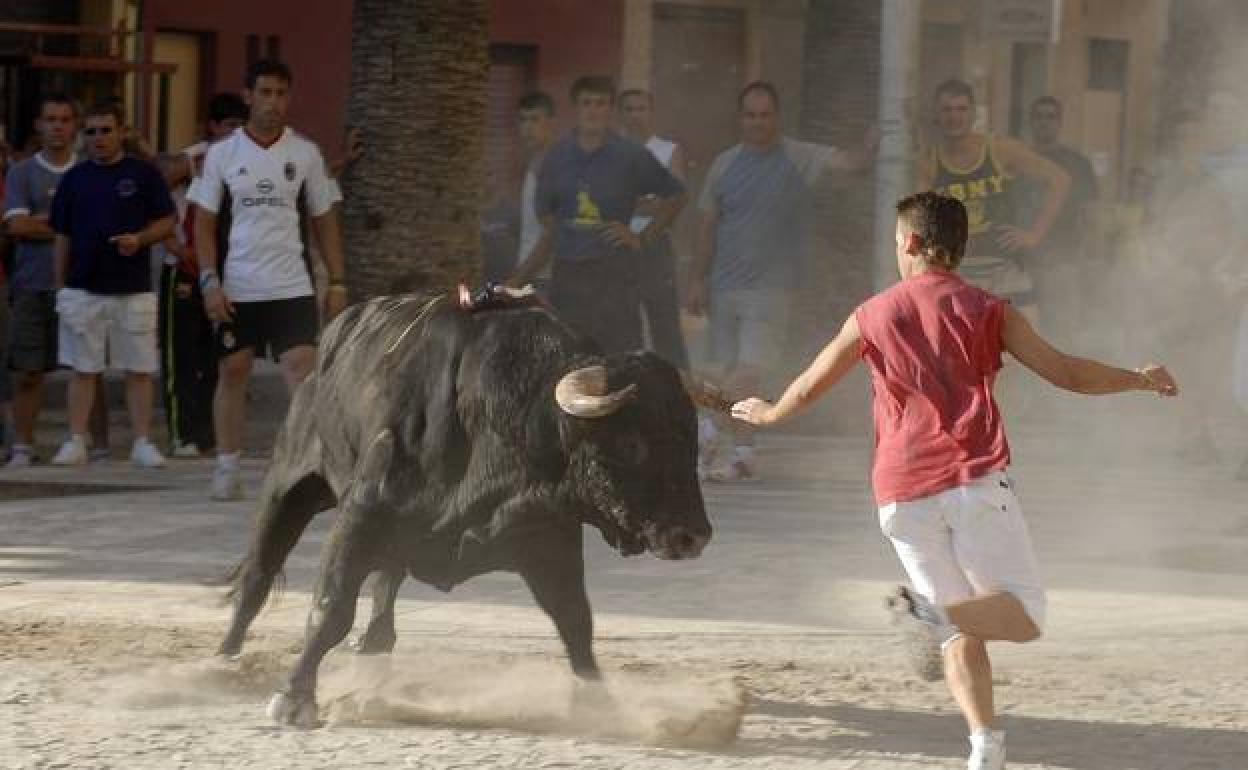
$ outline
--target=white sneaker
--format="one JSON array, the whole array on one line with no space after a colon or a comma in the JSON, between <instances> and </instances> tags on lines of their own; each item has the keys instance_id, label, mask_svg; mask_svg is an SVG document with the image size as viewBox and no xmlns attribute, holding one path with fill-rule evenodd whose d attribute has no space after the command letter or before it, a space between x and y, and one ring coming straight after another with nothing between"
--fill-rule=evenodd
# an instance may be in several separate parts
<instances>
[{"instance_id":1,"label":"white sneaker","mask_svg":"<svg viewBox=\"0 0 1248 770\"><path fill-rule=\"evenodd\" d=\"M34 453L31 447L23 445L16 445L12 447L6 468L11 469L18 469L30 467L34 461Z\"/></svg>"},{"instance_id":2,"label":"white sneaker","mask_svg":"<svg viewBox=\"0 0 1248 770\"><path fill-rule=\"evenodd\" d=\"M130 457L133 464L145 468L161 468L165 466L166 460L163 454L145 438L138 438L134 443Z\"/></svg>"},{"instance_id":3,"label":"white sneaker","mask_svg":"<svg viewBox=\"0 0 1248 770\"><path fill-rule=\"evenodd\" d=\"M62 445L51 461L51 465L62 466L76 466L85 465L88 461L88 451L84 440L80 437L72 437L66 441Z\"/></svg>"},{"instance_id":4,"label":"white sneaker","mask_svg":"<svg viewBox=\"0 0 1248 770\"><path fill-rule=\"evenodd\" d=\"M972 751L968 759L967 770L1004 770L1006 753L1005 744L1005 732L1000 730L995 730L972 735L970 739Z\"/></svg>"},{"instance_id":5,"label":"white sneaker","mask_svg":"<svg viewBox=\"0 0 1248 770\"><path fill-rule=\"evenodd\" d=\"M239 500L243 498L243 490L238 468L224 467L219 464L214 468L210 495L213 500L222 501L228 501Z\"/></svg>"},{"instance_id":6,"label":"white sneaker","mask_svg":"<svg viewBox=\"0 0 1248 770\"><path fill-rule=\"evenodd\" d=\"M173 447L172 456L179 458L197 458L201 456L199 449L195 443L175 443Z\"/></svg>"}]
</instances>

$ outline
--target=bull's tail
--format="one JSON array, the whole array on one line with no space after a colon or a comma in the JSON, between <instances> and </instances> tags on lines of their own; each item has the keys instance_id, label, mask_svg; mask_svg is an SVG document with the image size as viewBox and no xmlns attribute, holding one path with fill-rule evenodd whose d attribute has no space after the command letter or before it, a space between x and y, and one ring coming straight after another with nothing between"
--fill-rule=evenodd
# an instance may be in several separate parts
<instances>
[{"instance_id":1,"label":"bull's tail","mask_svg":"<svg viewBox=\"0 0 1248 770\"><path fill-rule=\"evenodd\" d=\"M206 583L211 587L228 589L220 596L220 606L227 606L235 603L243 589L241 577L248 562L246 558L237 563L230 571ZM279 599L285 588L285 573L283 569L278 569L271 577L272 582L264 600L265 604L271 598Z\"/></svg>"},{"instance_id":2,"label":"bull's tail","mask_svg":"<svg viewBox=\"0 0 1248 770\"><path fill-rule=\"evenodd\" d=\"M261 511L257 517L251 544L245 557L221 578L219 586L229 586L223 598L225 603L233 602L245 612L257 612L273 592L280 595L285 585L284 563L311 520L317 513L333 506L337 502L329 486L320 475L308 474L284 490L267 478Z\"/></svg>"}]
</instances>

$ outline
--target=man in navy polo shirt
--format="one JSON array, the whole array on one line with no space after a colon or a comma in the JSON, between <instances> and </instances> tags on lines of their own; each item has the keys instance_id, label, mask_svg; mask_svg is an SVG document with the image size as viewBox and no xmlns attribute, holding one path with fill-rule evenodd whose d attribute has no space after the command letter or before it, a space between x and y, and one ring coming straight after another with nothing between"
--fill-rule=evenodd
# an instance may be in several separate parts
<instances>
[{"instance_id":1,"label":"man in navy polo shirt","mask_svg":"<svg viewBox=\"0 0 1248 770\"><path fill-rule=\"evenodd\" d=\"M542 234L510 282L515 286L531 282L554 256L549 298L563 320L596 341L605 353L635 350L643 346L639 308L638 259L642 247L656 242L667 230L687 200L683 187L647 149L615 134L610 127L614 110L615 88L611 78L588 75L575 81L570 92L576 116L576 129L549 149L538 176L537 211L542 223ZM648 195L656 198L653 220L638 234L629 227L639 201Z\"/></svg>"},{"instance_id":2,"label":"man in navy polo shirt","mask_svg":"<svg viewBox=\"0 0 1248 770\"><path fill-rule=\"evenodd\" d=\"M134 437L131 460L141 467L163 467L164 458L148 439L153 399L153 375L157 370L157 298L152 288L149 247L173 234L175 207L159 169L148 162L123 154L124 117L119 106L111 101L96 105L86 115L85 130L89 160L72 168L62 179L52 204L50 224L56 235L54 242L54 284L58 287L56 309L59 315L59 361L75 370L68 389L70 436L51 462L58 465L79 465L88 461L85 433L100 374L109 363L126 372L127 401Z\"/></svg>"}]
</instances>

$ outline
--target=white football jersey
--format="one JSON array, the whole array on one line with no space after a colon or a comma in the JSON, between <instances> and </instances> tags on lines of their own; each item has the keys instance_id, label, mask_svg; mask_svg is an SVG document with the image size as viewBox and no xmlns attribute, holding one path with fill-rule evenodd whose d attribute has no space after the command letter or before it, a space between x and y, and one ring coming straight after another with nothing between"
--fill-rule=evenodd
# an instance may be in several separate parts
<instances>
[{"instance_id":1,"label":"white football jersey","mask_svg":"<svg viewBox=\"0 0 1248 770\"><path fill-rule=\"evenodd\" d=\"M342 197L337 184L330 176L318 146L287 127L274 143L263 147L242 127L227 138L211 145L204 160L202 172L188 191L188 200L217 215L228 195L230 220L228 250L222 272L225 292L232 301L249 302L286 299L314 294L306 256L300 206L312 217L323 216Z\"/></svg>"}]
</instances>

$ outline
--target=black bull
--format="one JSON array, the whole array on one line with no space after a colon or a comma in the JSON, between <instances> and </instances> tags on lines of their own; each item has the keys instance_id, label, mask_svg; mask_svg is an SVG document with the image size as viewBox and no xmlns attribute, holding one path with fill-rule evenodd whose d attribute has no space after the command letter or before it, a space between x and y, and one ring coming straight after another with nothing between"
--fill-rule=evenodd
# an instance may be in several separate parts
<instances>
[{"instance_id":1,"label":"black bull","mask_svg":"<svg viewBox=\"0 0 1248 770\"><path fill-rule=\"evenodd\" d=\"M234 616L219 653L237 656L248 628L263 604L291 549L315 514L336 506L340 509L325 546L303 650L282 693L276 694L269 713L281 723L314 723L316 677L320 660L349 633L362 583L370 573L380 572L372 619L361 643L362 651L388 651L394 643L393 601L405 574L444 590L478 575L497 570L518 572L558 630L574 671L583 678L596 678L591 611L584 585L582 523L592 524L625 556L647 550L667 559L695 558L712 535L696 475L696 413L679 372L650 353L601 356L543 309L510 309L470 314L441 297L407 295L376 299L347 309L322 335L316 369L295 393L262 489L252 543L234 578Z\"/></svg>"}]
</instances>

